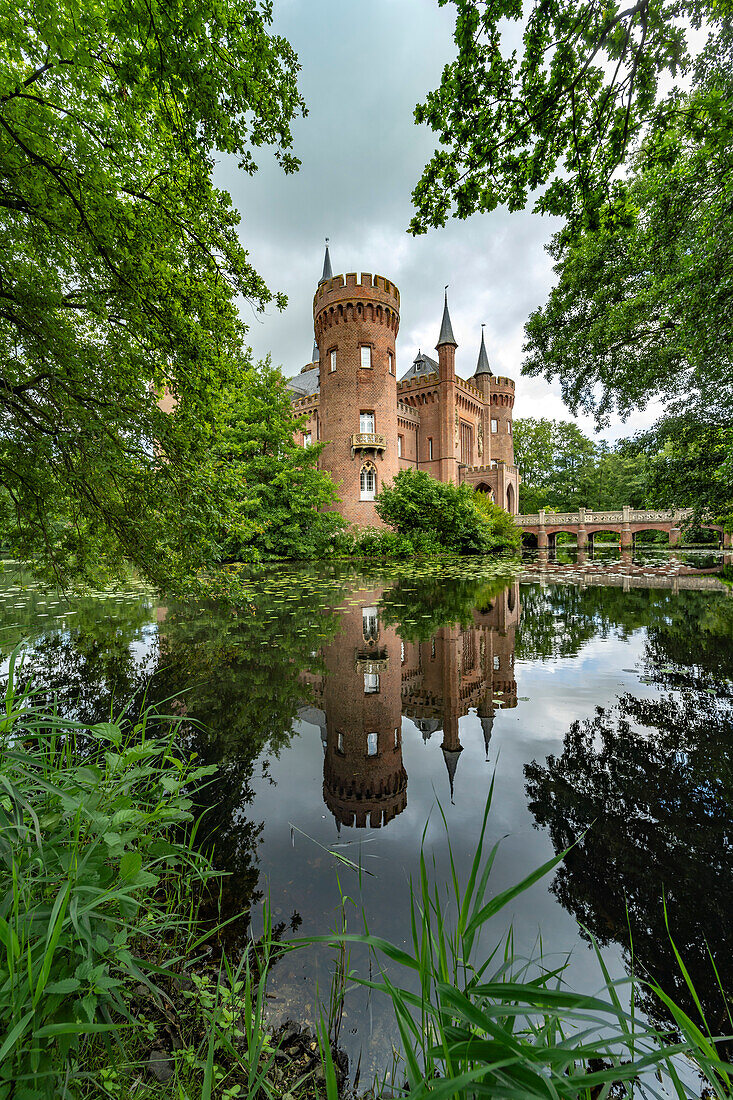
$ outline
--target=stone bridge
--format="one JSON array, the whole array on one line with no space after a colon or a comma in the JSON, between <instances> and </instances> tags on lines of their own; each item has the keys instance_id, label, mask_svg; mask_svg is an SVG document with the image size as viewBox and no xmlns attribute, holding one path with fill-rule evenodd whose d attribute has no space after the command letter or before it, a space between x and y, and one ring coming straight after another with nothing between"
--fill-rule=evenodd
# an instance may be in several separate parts
<instances>
[{"instance_id":1,"label":"stone bridge","mask_svg":"<svg viewBox=\"0 0 733 1100\"><path fill-rule=\"evenodd\" d=\"M619 535L621 550L633 549L635 535L644 531L659 531L668 533L670 546L677 546L680 540L682 526L692 518L692 509L676 510L638 510L625 506L619 511L597 511L581 508L575 513L557 513L541 510L535 514L519 514L514 517L515 522L522 530L523 534L536 536L538 549L555 548L557 533L566 532L576 536L578 549L592 549L595 535L602 532L612 532ZM705 522L702 527L718 532L722 547L729 548L733 547L732 534L724 531L720 525Z\"/></svg>"}]
</instances>

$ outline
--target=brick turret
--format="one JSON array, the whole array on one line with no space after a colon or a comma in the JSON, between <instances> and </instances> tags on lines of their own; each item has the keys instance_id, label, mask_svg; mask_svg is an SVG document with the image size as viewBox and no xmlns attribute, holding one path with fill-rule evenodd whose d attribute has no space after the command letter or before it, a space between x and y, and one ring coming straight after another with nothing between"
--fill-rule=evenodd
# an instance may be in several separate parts
<instances>
[{"instance_id":1,"label":"brick turret","mask_svg":"<svg viewBox=\"0 0 733 1100\"><path fill-rule=\"evenodd\" d=\"M322 468L328 470L341 488L342 503L339 509L346 519L360 525L382 525L374 509L373 496L398 473L396 363L395 343L399 327L399 293L395 285L383 276L351 273L322 279L314 297L314 325L320 365L320 438L327 442L320 460Z\"/></svg>"}]
</instances>

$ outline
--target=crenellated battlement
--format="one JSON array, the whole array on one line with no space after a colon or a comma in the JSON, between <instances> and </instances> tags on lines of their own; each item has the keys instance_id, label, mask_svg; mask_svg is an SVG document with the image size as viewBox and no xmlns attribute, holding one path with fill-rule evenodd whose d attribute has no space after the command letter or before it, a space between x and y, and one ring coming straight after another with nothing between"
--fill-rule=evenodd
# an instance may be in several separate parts
<instances>
[{"instance_id":1,"label":"crenellated battlement","mask_svg":"<svg viewBox=\"0 0 733 1100\"><path fill-rule=\"evenodd\" d=\"M505 376L491 376L490 381L490 388L493 390L507 389L513 391L515 390L515 381Z\"/></svg>"},{"instance_id":2,"label":"crenellated battlement","mask_svg":"<svg viewBox=\"0 0 733 1100\"><path fill-rule=\"evenodd\" d=\"M314 295L313 304L314 317L325 308L350 301L359 302L379 302L382 306L387 307L399 314L400 296L398 288L386 277L363 272L357 279L357 272L334 276L320 283Z\"/></svg>"}]
</instances>

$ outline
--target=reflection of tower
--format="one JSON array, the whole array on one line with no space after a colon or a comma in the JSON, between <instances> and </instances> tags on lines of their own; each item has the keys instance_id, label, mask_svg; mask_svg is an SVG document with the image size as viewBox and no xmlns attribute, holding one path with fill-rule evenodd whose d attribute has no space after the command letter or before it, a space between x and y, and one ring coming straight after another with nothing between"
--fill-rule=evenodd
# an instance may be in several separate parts
<instances>
[{"instance_id":1,"label":"reflection of tower","mask_svg":"<svg viewBox=\"0 0 733 1100\"><path fill-rule=\"evenodd\" d=\"M338 637L324 653L327 670L323 693L323 707L326 716L323 796L326 804L340 824L379 828L405 809L407 777L402 760L400 669L400 640L393 630L386 630L380 625L378 607L381 590L362 594L364 603L344 616Z\"/></svg>"},{"instance_id":2,"label":"reflection of tower","mask_svg":"<svg viewBox=\"0 0 733 1100\"><path fill-rule=\"evenodd\" d=\"M481 723L486 757L497 711L517 706L517 691L514 669L515 633L520 614L518 581L506 589L474 610L472 623L465 629L458 626L442 627L428 641L404 647L403 674L403 712L412 718L425 740L439 728L443 731L442 752L447 772L452 800L455 794L457 770L463 748L459 734L459 719L475 707Z\"/></svg>"}]
</instances>

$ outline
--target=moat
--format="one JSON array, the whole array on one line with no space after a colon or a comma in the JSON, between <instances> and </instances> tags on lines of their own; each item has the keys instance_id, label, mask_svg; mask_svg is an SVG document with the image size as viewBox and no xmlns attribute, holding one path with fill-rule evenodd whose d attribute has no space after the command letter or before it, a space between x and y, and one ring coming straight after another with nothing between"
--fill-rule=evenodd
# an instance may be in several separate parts
<instances>
[{"instance_id":1,"label":"moat","mask_svg":"<svg viewBox=\"0 0 733 1100\"><path fill-rule=\"evenodd\" d=\"M577 988L594 992L602 982L581 925L602 943L611 973L621 977L628 966L630 925L637 969L650 971L685 1006L688 999L664 925L663 896L675 942L693 976L712 1028L725 1030L708 943L725 989L731 989L733 828L733 609L730 567L719 554L602 555L579 563L569 551L508 566L484 562L318 571L269 565L250 572L245 597L235 605L164 603L140 586L66 601L7 565L0 590L0 638L5 656L24 637L29 648L23 672L57 693L62 710L87 722L104 721L113 709L150 703L180 718L184 745L220 768L208 792L202 839L212 842L222 871L224 915L250 910L228 928L229 948L258 930L266 896L283 937L324 934L342 922L401 943L409 934L409 879L418 873L421 842L439 882L450 874L443 812L459 873L467 875L493 775L496 779L488 842L503 838L493 870L493 890L503 889L570 844L576 844L560 869L518 899L512 914L516 952L544 954L560 963L570 953L569 978ZM290 953L274 967L270 1014L313 1020L316 989L326 1001L335 954L327 948ZM388 1066L395 1040L391 1014L361 989L348 994L339 1038L363 1077ZM368 978L368 957L353 951L348 964ZM486 939L487 951L507 932L505 916Z\"/></svg>"}]
</instances>

